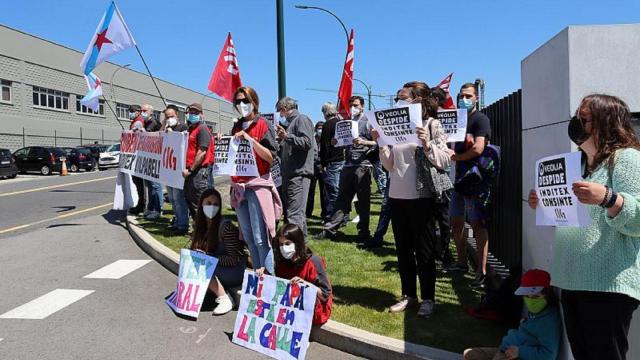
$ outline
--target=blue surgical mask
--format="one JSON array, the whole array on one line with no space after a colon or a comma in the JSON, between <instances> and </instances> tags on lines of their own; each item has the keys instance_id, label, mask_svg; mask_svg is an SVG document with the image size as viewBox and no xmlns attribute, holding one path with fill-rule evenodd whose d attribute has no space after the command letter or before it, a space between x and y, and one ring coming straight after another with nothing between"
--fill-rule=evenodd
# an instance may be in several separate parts
<instances>
[{"instance_id":1,"label":"blue surgical mask","mask_svg":"<svg viewBox=\"0 0 640 360\"><path fill-rule=\"evenodd\" d=\"M458 101L458 108L463 109L471 110L474 106L474 104L473 100L464 98L460 98Z\"/></svg>"},{"instance_id":2,"label":"blue surgical mask","mask_svg":"<svg viewBox=\"0 0 640 360\"><path fill-rule=\"evenodd\" d=\"M136 118L136 116L135 112L129 112L129 119L131 119L132 120Z\"/></svg>"},{"instance_id":3,"label":"blue surgical mask","mask_svg":"<svg viewBox=\"0 0 640 360\"><path fill-rule=\"evenodd\" d=\"M196 114L188 114L187 118L187 122L190 124L195 124L199 122L200 122L200 115Z\"/></svg>"},{"instance_id":4,"label":"blue surgical mask","mask_svg":"<svg viewBox=\"0 0 640 360\"><path fill-rule=\"evenodd\" d=\"M144 120L148 120L149 116L150 115L146 112L142 112L141 115Z\"/></svg>"},{"instance_id":5,"label":"blue surgical mask","mask_svg":"<svg viewBox=\"0 0 640 360\"><path fill-rule=\"evenodd\" d=\"M290 122L286 116L279 115L279 122L282 127L287 128L290 124Z\"/></svg>"}]
</instances>

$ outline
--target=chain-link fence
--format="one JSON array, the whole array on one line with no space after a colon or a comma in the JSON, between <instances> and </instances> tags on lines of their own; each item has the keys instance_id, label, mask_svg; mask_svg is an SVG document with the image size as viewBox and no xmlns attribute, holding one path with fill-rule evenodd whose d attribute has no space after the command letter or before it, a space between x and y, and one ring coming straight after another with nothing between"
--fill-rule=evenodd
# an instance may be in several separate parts
<instances>
[{"instance_id":1,"label":"chain-link fence","mask_svg":"<svg viewBox=\"0 0 640 360\"><path fill-rule=\"evenodd\" d=\"M23 128L21 133L10 133L0 132L0 148L7 148L13 151L26 146L45 146L68 147L73 147L96 143L109 145L120 142L119 137L115 138L111 135L105 135L104 130L98 130L92 129L88 131L79 128L77 132L66 130L62 131L54 130L35 130Z\"/></svg>"}]
</instances>

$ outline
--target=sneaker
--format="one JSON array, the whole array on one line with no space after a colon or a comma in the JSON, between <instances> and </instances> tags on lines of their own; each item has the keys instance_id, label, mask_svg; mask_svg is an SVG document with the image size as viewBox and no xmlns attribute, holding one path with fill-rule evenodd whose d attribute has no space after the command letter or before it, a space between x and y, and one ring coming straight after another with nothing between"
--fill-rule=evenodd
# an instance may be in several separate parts
<instances>
[{"instance_id":1,"label":"sneaker","mask_svg":"<svg viewBox=\"0 0 640 360\"><path fill-rule=\"evenodd\" d=\"M155 220L160 218L161 217L161 213L157 211L151 211L146 215L143 217L147 220Z\"/></svg>"},{"instance_id":2,"label":"sneaker","mask_svg":"<svg viewBox=\"0 0 640 360\"><path fill-rule=\"evenodd\" d=\"M215 302L218 304L214 309L213 311L213 315L223 315L231 311L233 307L233 301L231 297L227 294L224 295L216 298Z\"/></svg>"},{"instance_id":3,"label":"sneaker","mask_svg":"<svg viewBox=\"0 0 640 360\"><path fill-rule=\"evenodd\" d=\"M432 300L424 300L421 304L417 314L417 316L422 317L428 317L432 315L434 311L435 305L434 301Z\"/></svg>"},{"instance_id":4,"label":"sneaker","mask_svg":"<svg viewBox=\"0 0 640 360\"><path fill-rule=\"evenodd\" d=\"M449 266L444 268L443 272L447 273L454 272L468 272L469 270L468 266L465 264L461 264L457 262L455 262Z\"/></svg>"},{"instance_id":5,"label":"sneaker","mask_svg":"<svg viewBox=\"0 0 640 360\"><path fill-rule=\"evenodd\" d=\"M417 303L417 299L409 297L410 296L404 295L403 295L399 302L391 306L390 306L389 310L391 313L395 313L402 312L409 306L413 304Z\"/></svg>"},{"instance_id":6,"label":"sneaker","mask_svg":"<svg viewBox=\"0 0 640 360\"><path fill-rule=\"evenodd\" d=\"M331 239L335 238L335 235L333 235L329 232L325 230L322 231L314 236L315 241L316 240L320 240Z\"/></svg>"},{"instance_id":7,"label":"sneaker","mask_svg":"<svg viewBox=\"0 0 640 360\"><path fill-rule=\"evenodd\" d=\"M484 288L486 279L486 274L480 273L481 272L477 273L475 279L469 286L472 288Z\"/></svg>"},{"instance_id":8,"label":"sneaker","mask_svg":"<svg viewBox=\"0 0 640 360\"><path fill-rule=\"evenodd\" d=\"M352 220L351 219L351 223L357 224L358 222L359 224L360 219L359 215L355 215L357 216Z\"/></svg>"},{"instance_id":9,"label":"sneaker","mask_svg":"<svg viewBox=\"0 0 640 360\"><path fill-rule=\"evenodd\" d=\"M148 210L145 210L143 213L143 217L147 218L146 217L153 211Z\"/></svg>"}]
</instances>

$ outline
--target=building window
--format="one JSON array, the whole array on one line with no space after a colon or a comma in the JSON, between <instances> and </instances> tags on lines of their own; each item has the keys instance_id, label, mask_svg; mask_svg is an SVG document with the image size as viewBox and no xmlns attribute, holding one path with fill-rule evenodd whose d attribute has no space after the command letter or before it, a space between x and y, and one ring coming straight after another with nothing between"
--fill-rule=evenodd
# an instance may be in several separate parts
<instances>
[{"instance_id":1,"label":"building window","mask_svg":"<svg viewBox=\"0 0 640 360\"><path fill-rule=\"evenodd\" d=\"M83 97L82 95L76 95L76 112L84 114L99 115L105 116L104 115L104 101L103 99L99 99L99 107L98 111L95 111L83 105L82 105L80 101Z\"/></svg>"},{"instance_id":2,"label":"building window","mask_svg":"<svg viewBox=\"0 0 640 360\"><path fill-rule=\"evenodd\" d=\"M11 82L6 80L0 80L0 102L3 103L11 103L12 101L12 93Z\"/></svg>"},{"instance_id":3,"label":"building window","mask_svg":"<svg viewBox=\"0 0 640 360\"><path fill-rule=\"evenodd\" d=\"M129 105L121 103L117 103L116 106L116 114L118 119L127 120L129 120L129 114L128 116L129 110Z\"/></svg>"},{"instance_id":4,"label":"building window","mask_svg":"<svg viewBox=\"0 0 640 360\"><path fill-rule=\"evenodd\" d=\"M33 86L33 105L37 107L41 107L59 110L68 111L69 109L69 94L65 92Z\"/></svg>"}]
</instances>

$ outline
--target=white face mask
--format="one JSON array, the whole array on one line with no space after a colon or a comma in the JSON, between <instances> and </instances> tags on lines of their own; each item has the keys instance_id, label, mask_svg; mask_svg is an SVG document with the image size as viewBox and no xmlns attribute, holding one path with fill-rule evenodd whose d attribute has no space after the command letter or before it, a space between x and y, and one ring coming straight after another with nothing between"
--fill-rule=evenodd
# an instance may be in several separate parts
<instances>
[{"instance_id":1,"label":"white face mask","mask_svg":"<svg viewBox=\"0 0 640 360\"><path fill-rule=\"evenodd\" d=\"M202 209L205 216L209 219L213 219L217 214L219 210L219 206L215 205L203 205Z\"/></svg>"},{"instance_id":2,"label":"white face mask","mask_svg":"<svg viewBox=\"0 0 640 360\"><path fill-rule=\"evenodd\" d=\"M360 115L361 111L360 108L354 107L352 107L351 106L350 111L353 117Z\"/></svg>"},{"instance_id":3,"label":"white face mask","mask_svg":"<svg viewBox=\"0 0 640 360\"><path fill-rule=\"evenodd\" d=\"M172 127L176 125L177 125L177 118L175 117L174 117L167 118L166 123L166 124L168 127Z\"/></svg>"},{"instance_id":4,"label":"white face mask","mask_svg":"<svg viewBox=\"0 0 640 360\"><path fill-rule=\"evenodd\" d=\"M250 115L253 111L253 104L249 103L248 104L242 103L240 103L240 104L236 106L238 112L242 117L246 117Z\"/></svg>"},{"instance_id":5,"label":"white face mask","mask_svg":"<svg viewBox=\"0 0 640 360\"><path fill-rule=\"evenodd\" d=\"M282 256L286 259L292 259L295 254L296 250L294 242L289 245L282 245L281 244L280 249Z\"/></svg>"},{"instance_id":6,"label":"white face mask","mask_svg":"<svg viewBox=\"0 0 640 360\"><path fill-rule=\"evenodd\" d=\"M411 103L405 100L401 99L399 99L399 100L395 102L394 107L402 107L410 105Z\"/></svg>"}]
</instances>

